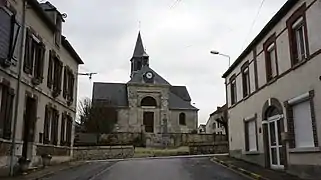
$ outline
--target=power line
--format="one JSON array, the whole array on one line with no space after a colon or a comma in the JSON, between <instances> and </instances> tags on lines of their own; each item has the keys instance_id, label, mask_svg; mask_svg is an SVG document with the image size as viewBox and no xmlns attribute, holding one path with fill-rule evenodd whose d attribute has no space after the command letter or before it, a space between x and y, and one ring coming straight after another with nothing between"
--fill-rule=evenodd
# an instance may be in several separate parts
<instances>
[{"instance_id":1,"label":"power line","mask_svg":"<svg viewBox=\"0 0 321 180\"><path fill-rule=\"evenodd\" d=\"M175 1L170 7L170 9L174 8L181 0L175 0Z\"/></svg>"},{"instance_id":2,"label":"power line","mask_svg":"<svg viewBox=\"0 0 321 180\"><path fill-rule=\"evenodd\" d=\"M242 51L248 38L253 29L256 22L258 18L264 4L265 0L262 0L259 7L256 15L252 23L249 31L246 37L242 46Z\"/></svg>"}]
</instances>

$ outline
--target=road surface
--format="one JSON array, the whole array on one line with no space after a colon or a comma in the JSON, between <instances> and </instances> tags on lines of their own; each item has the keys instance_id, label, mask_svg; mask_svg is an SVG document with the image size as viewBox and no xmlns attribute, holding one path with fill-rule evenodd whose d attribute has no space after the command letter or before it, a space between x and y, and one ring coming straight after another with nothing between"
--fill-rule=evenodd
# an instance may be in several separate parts
<instances>
[{"instance_id":1,"label":"road surface","mask_svg":"<svg viewBox=\"0 0 321 180\"><path fill-rule=\"evenodd\" d=\"M209 160L209 158L203 157L201 158L178 158L148 159L130 160L114 162L92 162L79 167L59 172L52 176L44 179L45 180L249 180L249 179Z\"/></svg>"}]
</instances>

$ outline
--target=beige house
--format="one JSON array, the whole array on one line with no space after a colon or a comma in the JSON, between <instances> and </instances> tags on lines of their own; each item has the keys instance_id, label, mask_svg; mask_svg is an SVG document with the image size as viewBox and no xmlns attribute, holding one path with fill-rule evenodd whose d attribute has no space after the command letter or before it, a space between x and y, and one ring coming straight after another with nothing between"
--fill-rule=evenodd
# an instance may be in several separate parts
<instances>
[{"instance_id":1,"label":"beige house","mask_svg":"<svg viewBox=\"0 0 321 180\"><path fill-rule=\"evenodd\" d=\"M228 106L230 155L257 164L274 169L281 169L297 175L321 177L321 150L320 146L321 140L321 54L321 0L289 0L284 5L236 60L223 76L226 80L226 85Z\"/></svg>"},{"instance_id":2,"label":"beige house","mask_svg":"<svg viewBox=\"0 0 321 180\"><path fill-rule=\"evenodd\" d=\"M226 133L226 132L225 128L221 122L224 121L222 122L226 121L227 115L227 106L225 105L221 107L217 107L217 110L210 114L210 116L206 124L205 130L206 134L221 134L225 135Z\"/></svg>"},{"instance_id":3,"label":"beige house","mask_svg":"<svg viewBox=\"0 0 321 180\"><path fill-rule=\"evenodd\" d=\"M40 156L45 153L53 155L53 161L59 162L69 160L72 154L73 134L73 124L76 112L77 86L77 81L78 65L83 63L81 59L77 54L65 37L61 35L64 20L63 16L54 6L49 3L44 3L40 4L35 0L26 0L26 5L25 7L22 0L2 0L0 4L0 106L0 170L7 169L10 164L10 147L13 137L16 143L14 158L14 163L17 163L17 158L22 156L31 160L31 166L36 165L40 162ZM15 128L16 134L13 134Z\"/></svg>"}]
</instances>

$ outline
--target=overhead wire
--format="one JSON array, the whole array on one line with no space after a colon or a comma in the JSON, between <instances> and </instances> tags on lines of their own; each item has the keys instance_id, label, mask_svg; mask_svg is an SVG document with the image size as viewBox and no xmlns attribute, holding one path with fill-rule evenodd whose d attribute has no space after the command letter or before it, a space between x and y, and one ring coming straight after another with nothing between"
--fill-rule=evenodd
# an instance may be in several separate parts
<instances>
[{"instance_id":1,"label":"overhead wire","mask_svg":"<svg viewBox=\"0 0 321 180\"><path fill-rule=\"evenodd\" d=\"M250 29L247 35L246 36L246 37L242 45L242 51L244 47L248 38L252 31L255 25L261 11L263 7L265 0L262 0L259 7L255 17L253 20L252 25L251 23Z\"/></svg>"}]
</instances>

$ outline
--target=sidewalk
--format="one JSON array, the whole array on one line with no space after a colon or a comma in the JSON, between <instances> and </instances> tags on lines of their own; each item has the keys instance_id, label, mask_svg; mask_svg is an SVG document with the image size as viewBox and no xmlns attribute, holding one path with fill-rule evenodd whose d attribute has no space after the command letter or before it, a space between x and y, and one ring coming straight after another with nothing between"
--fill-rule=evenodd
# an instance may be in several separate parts
<instances>
[{"instance_id":1,"label":"sidewalk","mask_svg":"<svg viewBox=\"0 0 321 180\"><path fill-rule=\"evenodd\" d=\"M43 178L48 177L54 174L59 171L65 170L78 167L83 165L87 163L88 162L67 162L65 163L59 164L51 166L44 168L38 168L31 170L25 175L21 175L13 177L1 177L1 180L37 180Z\"/></svg>"},{"instance_id":2,"label":"sidewalk","mask_svg":"<svg viewBox=\"0 0 321 180\"><path fill-rule=\"evenodd\" d=\"M293 176L282 171L277 171L269 169L256 165L240 160L226 156L218 156L211 159L211 160L221 164L234 170L251 177L254 179L271 180L303 180L295 176Z\"/></svg>"}]
</instances>

